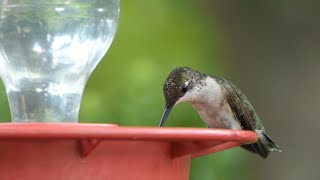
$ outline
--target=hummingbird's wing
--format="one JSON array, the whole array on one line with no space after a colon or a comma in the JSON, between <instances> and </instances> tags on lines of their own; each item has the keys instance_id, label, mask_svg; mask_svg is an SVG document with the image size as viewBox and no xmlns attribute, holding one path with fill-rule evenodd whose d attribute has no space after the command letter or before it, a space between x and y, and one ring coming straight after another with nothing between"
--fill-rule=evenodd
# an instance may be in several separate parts
<instances>
[{"instance_id":1,"label":"hummingbird's wing","mask_svg":"<svg viewBox=\"0 0 320 180\"><path fill-rule=\"evenodd\" d=\"M243 93L240 89L230 82L224 79L219 77L215 77L218 83L222 85L225 90L226 96L227 101L233 113L236 120L237 120L244 130L251 130L256 132L258 136L258 141L252 144L248 144L242 145L242 147L254 153L258 153L261 157L265 158L268 156L269 152L274 150L281 151L281 150L273 140L267 135L263 126L260 119L254 110L253 106L251 104L248 99Z\"/></svg>"},{"instance_id":2,"label":"hummingbird's wing","mask_svg":"<svg viewBox=\"0 0 320 180\"><path fill-rule=\"evenodd\" d=\"M257 132L258 131L264 132L264 130L263 126L262 126L259 118L255 112L251 104L247 98L242 92L240 89L239 89L234 85L226 80L223 84L223 86L227 92L226 95L227 100L234 114L234 116L238 121L244 130L252 130ZM269 150L267 146L261 141L259 133L258 134L259 138L257 142L252 144L250 144L242 145L242 147L252 152L259 154L261 157L265 158L269 155Z\"/></svg>"},{"instance_id":3,"label":"hummingbird's wing","mask_svg":"<svg viewBox=\"0 0 320 180\"><path fill-rule=\"evenodd\" d=\"M260 120L258 116L256 114L251 104L247 98L243 93L241 93L243 92L230 82L226 81L223 86L226 90L227 91L226 95L227 101L229 104L234 114L234 116L238 121L244 130L255 130L258 128L263 128L260 124Z\"/></svg>"}]
</instances>

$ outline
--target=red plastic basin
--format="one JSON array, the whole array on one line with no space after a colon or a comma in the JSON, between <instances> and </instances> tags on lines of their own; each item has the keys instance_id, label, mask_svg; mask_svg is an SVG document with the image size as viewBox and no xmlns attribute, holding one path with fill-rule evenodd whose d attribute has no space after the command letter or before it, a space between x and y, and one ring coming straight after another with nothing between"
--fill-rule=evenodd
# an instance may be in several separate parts
<instances>
[{"instance_id":1,"label":"red plastic basin","mask_svg":"<svg viewBox=\"0 0 320 180\"><path fill-rule=\"evenodd\" d=\"M256 142L257 138L256 133L251 131L242 131L215 129L193 128L162 128L140 127L119 127L115 125L102 124L32 123L0 123L0 180L35 180L39 179L54 180L144 180L187 180L189 175L189 165L192 158L234 147L246 143Z\"/></svg>"}]
</instances>

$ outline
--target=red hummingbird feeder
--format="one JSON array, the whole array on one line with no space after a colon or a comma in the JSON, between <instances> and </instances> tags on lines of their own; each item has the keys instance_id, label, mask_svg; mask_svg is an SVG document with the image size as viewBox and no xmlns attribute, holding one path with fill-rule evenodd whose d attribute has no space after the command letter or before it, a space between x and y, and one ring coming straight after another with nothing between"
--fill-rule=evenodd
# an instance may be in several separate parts
<instances>
[{"instance_id":1,"label":"red hummingbird feeder","mask_svg":"<svg viewBox=\"0 0 320 180\"><path fill-rule=\"evenodd\" d=\"M193 128L163 128L141 127L119 127L115 125L103 124L84 124L54 123L2 123L0 126L0 179L9 180L18 180L22 179L27 180L43 179L50 180L86 180L91 179L100 180L104 180L108 179L113 180L133 180L137 179L142 180L164 180L168 179L177 180L187 180L189 175L189 168L191 159L211 153L213 153L237 146L246 143L251 143L257 141L257 135L253 131Z\"/></svg>"},{"instance_id":2,"label":"red hummingbird feeder","mask_svg":"<svg viewBox=\"0 0 320 180\"><path fill-rule=\"evenodd\" d=\"M54 180L148 180L188 180L190 159L237 146L246 143L251 143L257 140L256 132L214 129L180 128L123 127L105 124L78 124L78 116L82 94L85 84L91 73L108 49L115 34L117 27L119 15L119 0L92 0L71 1L57 0L53 2L24 0L16 1L8 0L1 3L0 14L0 75L5 85L10 105L12 119L13 123L0 123L0 180L35 180L39 179Z\"/></svg>"}]
</instances>

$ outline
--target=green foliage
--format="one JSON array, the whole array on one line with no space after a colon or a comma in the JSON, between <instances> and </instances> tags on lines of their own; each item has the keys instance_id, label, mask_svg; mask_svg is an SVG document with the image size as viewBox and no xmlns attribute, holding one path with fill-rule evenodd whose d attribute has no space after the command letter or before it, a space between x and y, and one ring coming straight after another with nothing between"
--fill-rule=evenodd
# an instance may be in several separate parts
<instances>
[{"instance_id":1,"label":"green foliage","mask_svg":"<svg viewBox=\"0 0 320 180\"><path fill-rule=\"evenodd\" d=\"M162 85L169 72L177 66L188 66L212 74L223 74L224 65L217 51L221 34L213 18L206 15L202 6L198 1L173 0L156 0L154 1L121 1L120 22L116 36L108 52L93 73L88 82L83 96L79 119L84 122L114 123L123 126L157 126L164 109L164 101L162 93ZM195 159L191 167L191 179L197 180L226 179L245 179L246 171L242 164L244 157L239 148ZM189 104L181 104L174 109L168 119L166 126L195 127L205 127L198 115ZM5 97L5 92L2 85L0 93L0 108L1 120L9 120L10 116L8 103Z\"/></svg>"}]
</instances>

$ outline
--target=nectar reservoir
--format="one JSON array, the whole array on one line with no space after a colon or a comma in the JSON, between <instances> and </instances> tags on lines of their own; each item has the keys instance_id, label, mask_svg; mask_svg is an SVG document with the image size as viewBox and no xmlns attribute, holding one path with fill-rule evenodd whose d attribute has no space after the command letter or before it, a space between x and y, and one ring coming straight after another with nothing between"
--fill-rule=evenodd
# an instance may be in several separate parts
<instances>
[{"instance_id":1,"label":"nectar reservoir","mask_svg":"<svg viewBox=\"0 0 320 180\"><path fill-rule=\"evenodd\" d=\"M67 1L63 0L49 1L27 0L0 0L0 76L5 86L10 105L12 120L14 122L77 122L81 99L86 82L93 70L109 48L116 31L119 17L119 0L81 0Z\"/></svg>"}]
</instances>

